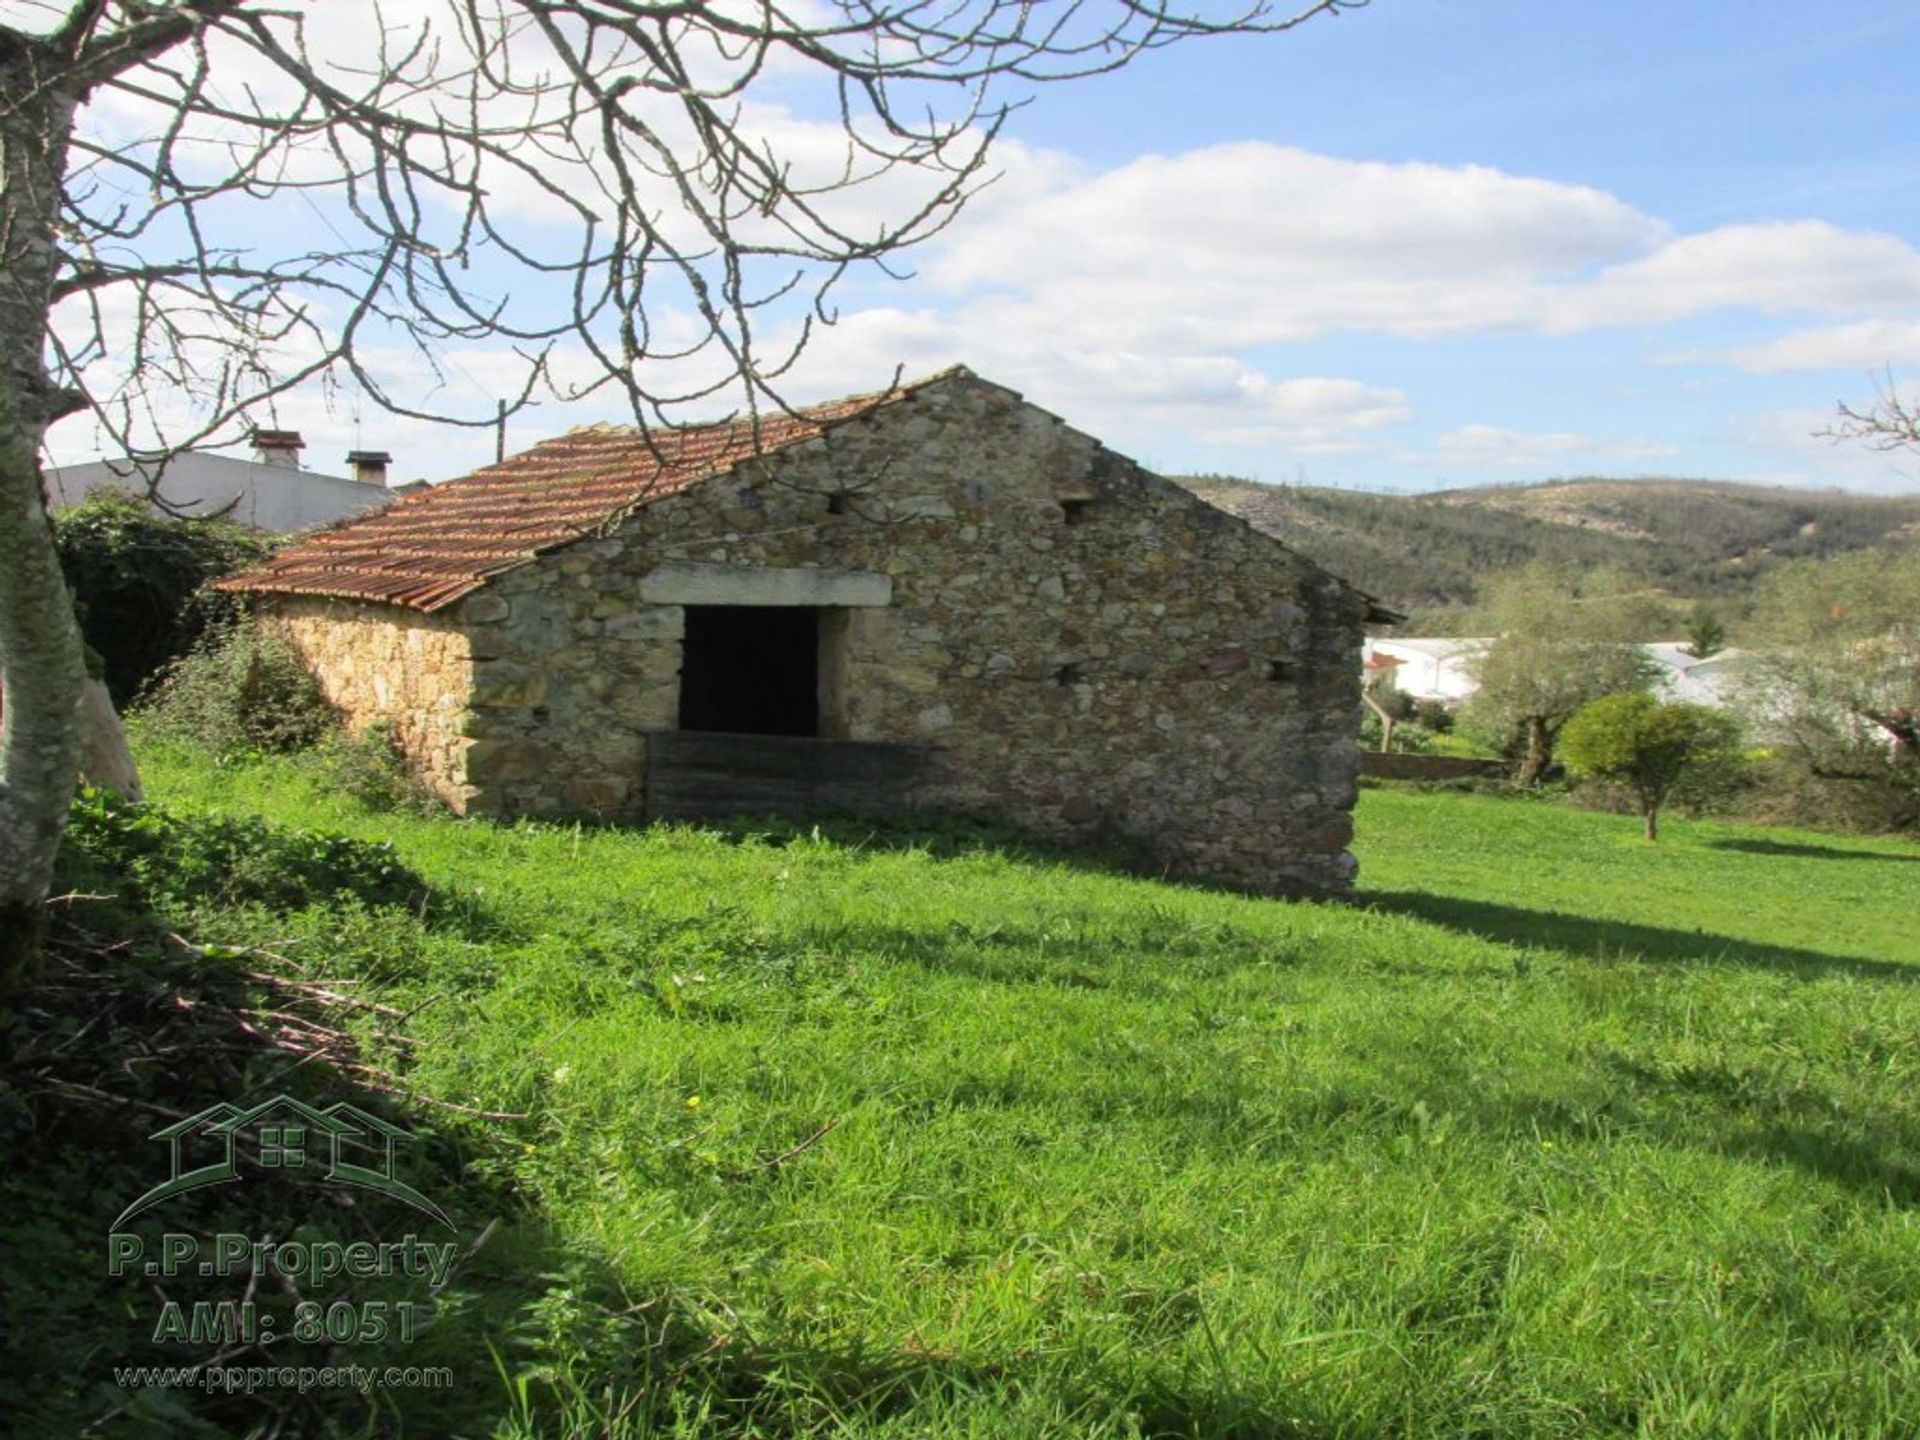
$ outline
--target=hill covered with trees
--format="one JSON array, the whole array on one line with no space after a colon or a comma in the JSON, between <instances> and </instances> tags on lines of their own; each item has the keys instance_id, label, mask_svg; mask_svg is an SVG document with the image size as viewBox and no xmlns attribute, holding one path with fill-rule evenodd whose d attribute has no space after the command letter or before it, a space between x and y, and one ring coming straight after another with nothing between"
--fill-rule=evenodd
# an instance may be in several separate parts
<instances>
[{"instance_id":1,"label":"hill covered with trees","mask_svg":"<svg viewBox=\"0 0 1920 1440\"><path fill-rule=\"evenodd\" d=\"M1395 608L1409 611L1472 605L1484 577L1540 560L1574 573L1603 567L1636 576L1679 600L1712 600L1733 614L1743 611L1756 580L1782 563L1874 547L1920 543L1920 494L1886 497L1685 479L1616 480L1585 478L1518 486L1481 487L1410 496L1303 486L1266 485L1224 475L1174 477L1197 494L1292 545Z\"/></svg>"}]
</instances>

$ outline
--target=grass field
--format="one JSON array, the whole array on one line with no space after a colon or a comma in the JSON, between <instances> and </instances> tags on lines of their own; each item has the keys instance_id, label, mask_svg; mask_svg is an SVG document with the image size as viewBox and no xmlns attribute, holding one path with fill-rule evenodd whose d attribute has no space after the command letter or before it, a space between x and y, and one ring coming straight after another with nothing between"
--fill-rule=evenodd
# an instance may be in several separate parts
<instances>
[{"instance_id":1,"label":"grass field","mask_svg":"<svg viewBox=\"0 0 1920 1440\"><path fill-rule=\"evenodd\" d=\"M268 946L413 1016L409 1086L443 1101L530 1118L458 1127L469 1179L526 1206L474 1272L512 1264L538 1229L557 1277L440 1410L342 1420L421 1433L1237 1436L1905 1436L1920 1425L1920 847L1673 820L1655 847L1626 819L1522 801L1373 789L1361 798L1361 908L1282 904L1166 886L983 844L962 826L928 836L498 827L367 813L280 764L214 768L150 747L148 781L159 802L388 838L433 892L426 906L201 907L167 917L204 940Z\"/></svg>"}]
</instances>

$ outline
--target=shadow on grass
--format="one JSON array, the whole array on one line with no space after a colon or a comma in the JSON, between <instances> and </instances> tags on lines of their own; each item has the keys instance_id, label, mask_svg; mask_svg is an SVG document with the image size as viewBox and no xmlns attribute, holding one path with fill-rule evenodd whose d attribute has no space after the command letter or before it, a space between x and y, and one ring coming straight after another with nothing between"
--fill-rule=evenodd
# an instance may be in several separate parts
<instances>
[{"instance_id":1,"label":"shadow on grass","mask_svg":"<svg viewBox=\"0 0 1920 1440\"><path fill-rule=\"evenodd\" d=\"M783 1349L776 1343L760 1349L723 1350L675 1373L674 1380L727 1415L721 1425L695 1433L774 1437L819 1435L822 1415L835 1416L834 1434L878 1432L907 1434L993 1433L980 1427L1004 1403L1008 1433L1028 1431L1018 1415L1030 1396L1044 1397L1039 1409L1058 1425L1062 1415L1091 1433L1124 1433L1167 1440L1323 1440L1347 1432L1337 1417L1300 1416L1301 1396L1286 1396L1294 1416L1275 1413L1275 1394L1255 1394L1236 1384L1198 1379L1182 1385L1128 1382L1094 1368L1063 1375L1026 1363L1004 1363L915 1348L881 1351L846 1348ZM648 1401L671 1416L671 1408L652 1395Z\"/></svg>"},{"instance_id":2,"label":"shadow on grass","mask_svg":"<svg viewBox=\"0 0 1920 1440\"><path fill-rule=\"evenodd\" d=\"M1691 1151L1796 1170L1815 1179L1903 1207L1920 1209L1920 1124L1893 1090L1864 1104L1857 1093L1824 1075L1777 1069L1761 1056L1706 1059L1661 1048L1656 1042L1631 1054L1611 1047L1582 1061L1579 1073L1542 1088L1513 1073L1490 1085L1482 1058L1464 1053L1450 1056L1431 1050L1388 1057L1381 1068L1386 1090L1363 1086L1322 1096L1313 1122L1321 1129L1351 1113L1364 1125L1403 1124L1419 1104L1478 1133L1504 1141L1535 1139L1567 1144L1609 1144L1622 1139L1674 1152Z\"/></svg>"},{"instance_id":3,"label":"shadow on grass","mask_svg":"<svg viewBox=\"0 0 1920 1440\"><path fill-rule=\"evenodd\" d=\"M1758 839L1735 839L1709 840L1709 848L1759 855L1846 861L1869 861L1895 863L1920 863L1920 851L1909 854L1893 854L1845 849L1818 845Z\"/></svg>"},{"instance_id":4,"label":"shadow on grass","mask_svg":"<svg viewBox=\"0 0 1920 1440\"><path fill-rule=\"evenodd\" d=\"M1660 962L1733 964L1813 978L1843 974L1907 983L1920 982L1920 966L1755 942L1716 933L1656 927L1419 892L1376 891L1363 894L1362 902L1378 909L1406 914L1481 938L1517 945L1553 948L1597 959L1630 959Z\"/></svg>"},{"instance_id":5,"label":"shadow on grass","mask_svg":"<svg viewBox=\"0 0 1920 1440\"><path fill-rule=\"evenodd\" d=\"M1896 1110L1865 1113L1816 1088L1780 1084L1768 1077L1717 1066L1671 1069L1614 1056L1608 1063L1642 1099L1668 1096L1712 1106L1720 1133L1707 1137L1689 1135L1685 1123L1644 1117L1634 1123L1648 1133L1666 1132L1672 1141L1701 1145L1727 1156L1785 1163L1810 1175L1909 1207L1920 1206L1920 1167L1909 1161L1920 1154L1920 1128Z\"/></svg>"},{"instance_id":6,"label":"shadow on grass","mask_svg":"<svg viewBox=\"0 0 1920 1440\"><path fill-rule=\"evenodd\" d=\"M181 950L124 905L87 918L114 928L90 932L58 914L50 926L46 964L33 985L0 1010L0 1147L11 1159L0 1175L0 1268L7 1276L8 1365L0 1375L0 1409L24 1435L171 1435L383 1433L368 1397L347 1389L230 1389L221 1384L118 1382L123 1368L215 1366L236 1377L249 1367L448 1366L454 1389L382 1391L378 1410L434 1434L451 1410L472 1434L490 1430L506 1398L487 1346L531 1329L529 1318L571 1257L553 1227L504 1183L480 1178L469 1165L493 1148L485 1128L409 1104L385 1087L365 1085L349 1065L376 1057L355 1046L314 1064L274 1034L342 1024L338 1008L292 999L254 973L258 958ZM395 1130L397 1174L451 1218L452 1230L396 1198L340 1184L321 1149L296 1147L274 1168L243 1131L231 1179L162 1198L154 1209L122 1224L115 1216L169 1175L168 1149L155 1132L219 1106L255 1106L282 1096L321 1110L343 1100ZM110 1234L153 1258L180 1236L209 1256L216 1236L374 1247L412 1239L452 1246L446 1288L435 1292L416 1270L315 1281L301 1269L273 1271L251 1255L234 1270L214 1272L205 1259L157 1273L153 1259L118 1276L106 1262ZM411 1344L302 1335L296 1307L302 1300L406 1319ZM222 1310L245 1297L268 1319L255 1334L222 1329ZM199 1133L179 1143L195 1162L213 1159L218 1145ZM179 1305L183 1334L162 1337L163 1304Z\"/></svg>"},{"instance_id":7,"label":"shadow on grass","mask_svg":"<svg viewBox=\"0 0 1920 1440\"><path fill-rule=\"evenodd\" d=\"M734 815L705 818L609 818L577 822L600 828L641 832L658 827L683 828L712 834L735 845L760 844L781 848L819 839L851 851L922 851L940 861L992 854L1016 863L1126 879L1146 879L1185 889L1266 899L1324 899L1318 892L1263 887L1174 867L1155 853L1150 841L1107 825L1091 825L1082 838L1068 839L1028 830L1000 821L961 814L935 813L876 817L826 812L805 817Z\"/></svg>"}]
</instances>

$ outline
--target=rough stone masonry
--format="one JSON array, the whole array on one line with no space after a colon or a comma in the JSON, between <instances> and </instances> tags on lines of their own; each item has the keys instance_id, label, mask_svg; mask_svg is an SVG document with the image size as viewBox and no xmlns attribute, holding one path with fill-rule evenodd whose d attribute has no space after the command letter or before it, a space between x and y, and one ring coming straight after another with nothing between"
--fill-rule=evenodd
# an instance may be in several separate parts
<instances>
[{"instance_id":1,"label":"rough stone masonry","mask_svg":"<svg viewBox=\"0 0 1920 1440\"><path fill-rule=\"evenodd\" d=\"M925 758L887 808L988 816L1055 839L1119 841L1157 871L1282 893L1349 893L1362 629L1374 602L1280 543L1115 454L1004 388L957 369L906 387L783 416L645 440L632 431L593 426L320 535L232 582L293 636L330 698L354 724L386 721L416 770L459 812L486 816L647 815L650 753L687 728L757 728L756 696L781 684L780 643L813 651L796 672L815 692L774 728L826 748L888 742ZM692 687L719 697L695 716Z\"/></svg>"}]
</instances>

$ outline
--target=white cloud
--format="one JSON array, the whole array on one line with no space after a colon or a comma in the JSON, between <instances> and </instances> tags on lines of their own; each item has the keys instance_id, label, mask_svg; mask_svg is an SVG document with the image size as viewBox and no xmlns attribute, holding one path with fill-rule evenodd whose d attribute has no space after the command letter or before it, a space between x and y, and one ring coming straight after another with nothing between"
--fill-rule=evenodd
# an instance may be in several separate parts
<instances>
[{"instance_id":1,"label":"white cloud","mask_svg":"<svg viewBox=\"0 0 1920 1440\"><path fill-rule=\"evenodd\" d=\"M1792 472L1775 477L1780 483L1838 487L1859 492L1911 494L1920 489L1920 453L1897 452L1879 453L1857 442L1833 439L1829 434L1836 418L1833 408L1794 407L1741 416L1725 438L1730 446L1777 462L1783 457L1793 463Z\"/></svg>"},{"instance_id":2,"label":"white cloud","mask_svg":"<svg viewBox=\"0 0 1920 1440\"><path fill-rule=\"evenodd\" d=\"M858 312L816 338L789 387L794 395L812 399L884 384L898 366L909 378L960 362L996 381L1010 386L1084 430L1139 453L1162 451L1167 441L1278 449L1301 455L1348 453L1371 433L1413 419L1414 408L1404 392L1345 377L1277 377L1230 354L1133 351L1075 343L1077 336L1035 334L1024 329L976 325L973 312L879 309Z\"/></svg>"},{"instance_id":3,"label":"white cloud","mask_svg":"<svg viewBox=\"0 0 1920 1440\"><path fill-rule=\"evenodd\" d=\"M1138 160L1102 174L1078 177L1065 165L1048 172L1049 187L960 222L935 249L924 274L983 325L1025 326L1087 346L1142 351L1242 350L1347 331L1419 338L1508 331L1560 334L1629 325L1654 325L1721 311L1849 315L1920 301L1920 251L1895 236L1851 232L1818 220L1736 225L1685 235L1603 191L1483 167L1350 161L1262 143L1242 143Z\"/></svg>"},{"instance_id":4,"label":"white cloud","mask_svg":"<svg viewBox=\"0 0 1920 1440\"><path fill-rule=\"evenodd\" d=\"M1609 268L1587 283L1549 289L1538 320L1542 329L1558 333L1629 324L1661 324L1710 313L1741 310L1769 314L1846 314L1920 303L1920 253L1904 240L1889 235L1851 232L1818 220L1729 226L1673 239L1643 258Z\"/></svg>"},{"instance_id":5,"label":"white cloud","mask_svg":"<svg viewBox=\"0 0 1920 1440\"><path fill-rule=\"evenodd\" d=\"M1437 457L1450 461L1507 468L1538 467L1571 455L1591 452L1597 447L1591 436L1569 432L1532 433L1488 424L1471 424L1442 433L1434 440Z\"/></svg>"},{"instance_id":6,"label":"white cloud","mask_svg":"<svg viewBox=\"0 0 1920 1440\"><path fill-rule=\"evenodd\" d=\"M1674 453L1672 447L1651 441L1603 441L1586 434L1574 432L1534 432L1487 424L1471 424L1446 431L1435 438L1432 454L1406 457L1410 459L1489 468L1544 471L1572 462L1632 462L1656 460Z\"/></svg>"},{"instance_id":7,"label":"white cloud","mask_svg":"<svg viewBox=\"0 0 1920 1440\"><path fill-rule=\"evenodd\" d=\"M1681 352L1659 358L1666 364L1728 363L1750 373L1767 374L1830 371L1870 371L1920 365L1920 321L1882 319L1793 331L1769 341L1752 345Z\"/></svg>"}]
</instances>

